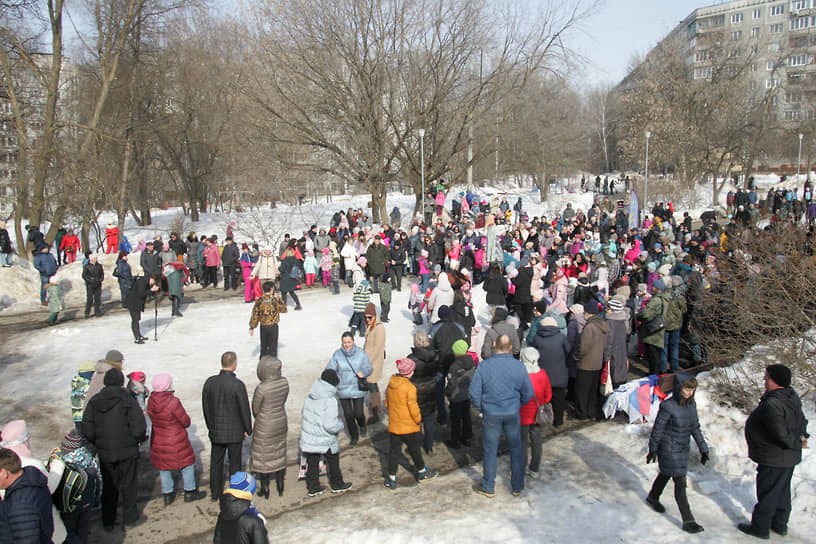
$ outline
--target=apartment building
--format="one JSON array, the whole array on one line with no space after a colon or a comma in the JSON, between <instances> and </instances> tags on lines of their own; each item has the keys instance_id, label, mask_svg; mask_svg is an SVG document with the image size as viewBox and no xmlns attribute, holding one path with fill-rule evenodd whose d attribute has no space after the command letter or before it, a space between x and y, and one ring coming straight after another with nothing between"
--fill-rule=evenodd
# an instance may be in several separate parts
<instances>
[{"instance_id":1,"label":"apartment building","mask_svg":"<svg viewBox=\"0 0 816 544\"><path fill-rule=\"evenodd\" d=\"M696 9L671 32L669 37L678 37L685 46L687 61L693 68L694 79L709 78L717 67L724 64L724 58L733 63L744 61L748 64L746 85L751 89L760 92L776 89L773 100L777 107L776 114L779 121L797 122L813 118L816 107L816 0L734 0Z\"/></svg>"}]
</instances>

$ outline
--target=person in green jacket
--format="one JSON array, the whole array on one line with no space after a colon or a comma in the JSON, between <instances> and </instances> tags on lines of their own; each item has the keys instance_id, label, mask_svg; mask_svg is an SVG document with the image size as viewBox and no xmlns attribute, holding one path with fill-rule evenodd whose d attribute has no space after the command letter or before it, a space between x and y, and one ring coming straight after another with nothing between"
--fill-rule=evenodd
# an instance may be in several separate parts
<instances>
[{"instance_id":1,"label":"person in green jacket","mask_svg":"<svg viewBox=\"0 0 816 544\"><path fill-rule=\"evenodd\" d=\"M58 284L49 282L44 286L47 296L48 307L51 313L45 322L50 325L55 325L57 322L59 312L65 308L61 292Z\"/></svg>"},{"instance_id":2,"label":"person in green jacket","mask_svg":"<svg viewBox=\"0 0 816 544\"><path fill-rule=\"evenodd\" d=\"M665 293L665 284L662 279L658 279L653 282L652 286L653 296L641 313L637 317L641 324L641 336L646 348L646 355L649 365L649 374L657 374L660 365L661 353L665 345L665 329L658 330L648 335L644 329L644 325L658 316L662 316L665 323L669 308L672 303Z\"/></svg>"},{"instance_id":3,"label":"person in green jacket","mask_svg":"<svg viewBox=\"0 0 816 544\"><path fill-rule=\"evenodd\" d=\"M379 287L380 291L379 291L381 307L381 312L380 321L386 323L389 321L388 316L392 298L391 273L387 270L381 277L381 282Z\"/></svg>"}]
</instances>

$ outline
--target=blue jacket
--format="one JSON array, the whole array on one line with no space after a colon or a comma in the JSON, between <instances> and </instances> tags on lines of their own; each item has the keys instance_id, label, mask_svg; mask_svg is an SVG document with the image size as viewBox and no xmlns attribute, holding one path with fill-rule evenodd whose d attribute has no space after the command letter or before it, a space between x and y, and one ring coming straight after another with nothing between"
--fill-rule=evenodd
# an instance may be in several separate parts
<instances>
[{"instance_id":1,"label":"blue jacket","mask_svg":"<svg viewBox=\"0 0 816 544\"><path fill-rule=\"evenodd\" d=\"M119 243L118 248L120 252L124 252L131 253L132 251L132 247L126 236L123 236L121 241Z\"/></svg>"},{"instance_id":2,"label":"blue jacket","mask_svg":"<svg viewBox=\"0 0 816 544\"><path fill-rule=\"evenodd\" d=\"M521 407L529 402L533 395L533 387L525 366L517 359L506 353L496 354L480 363L476 370L469 389L474 408L478 411L494 416L501 416L518 414Z\"/></svg>"},{"instance_id":3,"label":"blue jacket","mask_svg":"<svg viewBox=\"0 0 816 544\"><path fill-rule=\"evenodd\" d=\"M34 266L39 272L42 277L51 277L56 273L58 268L56 260L50 252L42 253L44 252L38 252L34 258Z\"/></svg>"},{"instance_id":4,"label":"blue jacket","mask_svg":"<svg viewBox=\"0 0 816 544\"><path fill-rule=\"evenodd\" d=\"M47 487L47 478L36 467L23 467L23 474L6 490L5 497L0 504L0 543L4 544L9 543L22 544L51 543L54 527L52 513L52 499Z\"/></svg>"},{"instance_id":5,"label":"blue jacket","mask_svg":"<svg viewBox=\"0 0 816 544\"><path fill-rule=\"evenodd\" d=\"M302 414L301 432L299 446L303 453L324 453L329 450L333 453L339 452L339 445L336 435L345 427L339 415L337 396L337 388L325 381L318 379L311 388L304 403Z\"/></svg>"},{"instance_id":6,"label":"blue jacket","mask_svg":"<svg viewBox=\"0 0 816 544\"><path fill-rule=\"evenodd\" d=\"M368 357L363 349L355 344L350 351L346 352L342 347L335 351L325 369L331 369L336 372L340 380L337 390L338 397L342 399L361 398L367 393L364 391L360 391L358 387L357 372L361 372L365 378L373 372L373 367Z\"/></svg>"}]
</instances>

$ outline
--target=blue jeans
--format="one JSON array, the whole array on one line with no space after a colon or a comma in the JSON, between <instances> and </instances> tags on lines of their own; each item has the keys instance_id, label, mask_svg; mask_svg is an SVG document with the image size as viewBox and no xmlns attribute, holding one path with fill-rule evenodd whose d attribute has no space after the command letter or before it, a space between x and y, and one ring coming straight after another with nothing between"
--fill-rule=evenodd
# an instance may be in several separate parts
<instances>
[{"instance_id":1,"label":"blue jeans","mask_svg":"<svg viewBox=\"0 0 816 544\"><path fill-rule=\"evenodd\" d=\"M676 372L679 368L679 351L680 329L677 330L664 332L664 348L661 349L660 354L660 364L659 369L661 373L666 372L670 360L670 368L672 372Z\"/></svg>"},{"instance_id":2,"label":"blue jeans","mask_svg":"<svg viewBox=\"0 0 816 544\"><path fill-rule=\"evenodd\" d=\"M184 491L195 491L197 487L195 476L195 464L192 464L181 469L181 471ZM174 493L174 486L173 471L165 470L160 470L159 473L162 494Z\"/></svg>"},{"instance_id":3,"label":"blue jeans","mask_svg":"<svg viewBox=\"0 0 816 544\"><path fill-rule=\"evenodd\" d=\"M10 253L0 253L0 265L5 266L12 266L13 262L12 263L13 253L9 252Z\"/></svg>"},{"instance_id":4,"label":"blue jeans","mask_svg":"<svg viewBox=\"0 0 816 544\"><path fill-rule=\"evenodd\" d=\"M514 492L519 492L524 489L525 474L523 454L521 444L521 432L520 417L518 413L510 415L492 415L485 413L483 417L483 478L482 485L486 491L493 493L495 489L495 481L497 466L497 454L500 436L503 431L510 450L511 472L511 487Z\"/></svg>"},{"instance_id":5,"label":"blue jeans","mask_svg":"<svg viewBox=\"0 0 816 544\"><path fill-rule=\"evenodd\" d=\"M47 294L44 286L50 281L50 276L48 276L40 275L41 281L41 291L40 295L42 303L46 302Z\"/></svg>"}]
</instances>

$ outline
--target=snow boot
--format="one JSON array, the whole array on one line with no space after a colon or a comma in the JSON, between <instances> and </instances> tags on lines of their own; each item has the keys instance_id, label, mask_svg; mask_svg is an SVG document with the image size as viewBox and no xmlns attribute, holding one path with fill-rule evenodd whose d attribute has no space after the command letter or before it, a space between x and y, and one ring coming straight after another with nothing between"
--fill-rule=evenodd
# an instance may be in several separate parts
<instances>
[{"instance_id":1,"label":"snow boot","mask_svg":"<svg viewBox=\"0 0 816 544\"><path fill-rule=\"evenodd\" d=\"M417 476L417 481L420 482L428 481L434 479L438 476L438 471L430 469L426 464L418 473Z\"/></svg>"},{"instance_id":2,"label":"snow boot","mask_svg":"<svg viewBox=\"0 0 816 544\"><path fill-rule=\"evenodd\" d=\"M396 476L392 476L388 475L384 480L384 484L383 482L384 487L391 491L392 491L396 490L397 486Z\"/></svg>"},{"instance_id":3,"label":"snow boot","mask_svg":"<svg viewBox=\"0 0 816 544\"><path fill-rule=\"evenodd\" d=\"M197 489L190 491L185 491L184 498L184 502L191 502L203 499L207 495L206 491L201 490Z\"/></svg>"},{"instance_id":4,"label":"snow boot","mask_svg":"<svg viewBox=\"0 0 816 544\"><path fill-rule=\"evenodd\" d=\"M276 488L278 495L282 496L284 491L285 473L285 469L276 472L275 474ZM268 494L267 497L268 499Z\"/></svg>"},{"instance_id":5,"label":"snow boot","mask_svg":"<svg viewBox=\"0 0 816 544\"><path fill-rule=\"evenodd\" d=\"M167 493L163 495L164 501L164 505L165 507L169 506L174 502L175 498L175 494L176 493L172 492L171 493Z\"/></svg>"},{"instance_id":6,"label":"snow boot","mask_svg":"<svg viewBox=\"0 0 816 544\"><path fill-rule=\"evenodd\" d=\"M682 530L688 533L694 534L698 533L703 532L704 528L698 524L694 520L684 521L682 526Z\"/></svg>"}]
</instances>

